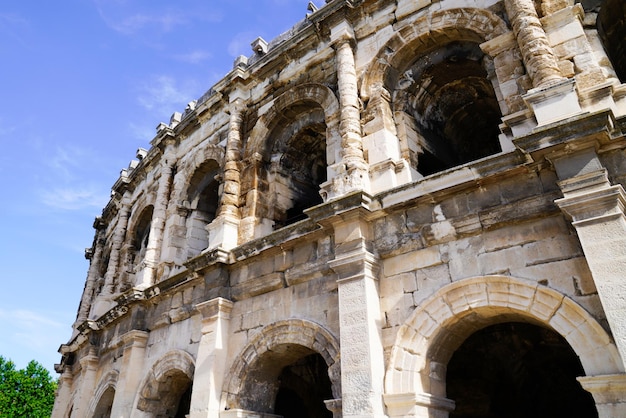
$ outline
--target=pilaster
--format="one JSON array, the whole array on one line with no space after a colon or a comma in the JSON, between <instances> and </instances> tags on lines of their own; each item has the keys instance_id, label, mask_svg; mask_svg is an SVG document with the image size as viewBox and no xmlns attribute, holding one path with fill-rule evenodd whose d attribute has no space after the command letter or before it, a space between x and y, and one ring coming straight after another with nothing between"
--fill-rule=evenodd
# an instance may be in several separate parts
<instances>
[{"instance_id":1,"label":"pilaster","mask_svg":"<svg viewBox=\"0 0 626 418\"><path fill-rule=\"evenodd\" d=\"M100 217L94 221L94 227L96 231L95 235L93 253L91 253L91 249L85 250L85 257L90 260L89 268L85 286L79 307L77 318L74 325L74 337L77 333L77 326L84 322L89 318L89 314L94 296L94 290L98 281L101 268L104 239L105 226Z\"/></svg>"},{"instance_id":2,"label":"pilaster","mask_svg":"<svg viewBox=\"0 0 626 418\"><path fill-rule=\"evenodd\" d=\"M142 274L140 274L140 281L135 284L137 288L144 289L154 284L156 279L157 268L160 260L161 250L163 243L163 239L168 205L169 207L170 196L175 160L175 154L171 149L171 145L166 145L166 149L162 159L160 177L150 230L148 243L144 260L145 265Z\"/></svg>"},{"instance_id":3,"label":"pilaster","mask_svg":"<svg viewBox=\"0 0 626 418\"><path fill-rule=\"evenodd\" d=\"M88 416L88 408L94 392L96 383L96 376L99 360L98 356L95 353L95 348L92 347L87 355L86 355L79 360L81 367L81 374L79 382L77 399L73 407L70 418L80 418Z\"/></svg>"},{"instance_id":4,"label":"pilaster","mask_svg":"<svg viewBox=\"0 0 626 418\"><path fill-rule=\"evenodd\" d=\"M505 0L505 7L513 28L514 33L521 52L526 69L531 78L534 88L542 87L557 81L562 81L564 78L561 73L556 59L545 32L539 19L533 0Z\"/></svg>"},{"instance_id":5,"label":"pilaster","mask_svg":"<svg viewBox=\"0 0 626 418\"><path fill-rule=\"evenodd\" d=\"M118 272L119 268L121 251L127 230L129 217L131 209L130 198L130 192L126 191L121 200L115 230L112 240L108 264L104 279L104 285L102 289L101 294L96 296L96 300L93 305L90 314L90 319L95 319L99 317L111 308L114 302L113 298L115 291L116 279L118 279Z\"/></svg>"},{"instance_id":6,"label":"pilaster","mask_svg":"<svg viewBox=\"0 0 626 418\"><path fill-rule=\"evenodd\" d=\"M621 185L610 185L606 171L602 166L593 148L553 159L560 180L559 184L565 196L555 202L572 222L575 227L615 341L623 361L626 357L626 259L626 218L624 212L626 205L626 193Z\"/></svg>"},{"instance_id":7,"label":"pilaster","mask_svg":"<svg viewBox=\"0 0 626 418\"><path fill-rule=\"evenodd\" d=\"M335 231L336 255L330 266L338 275L339 316L341 353L342 417L384 417L384 407L382 402L384 371L384 360L381 336L381 316L378 285L379 261L376 255L372 253L370 248L371 238L370 226L363 211L357 209L348 214L342 215L341 220L334 225Z\"/></svg>"},{"instance_id":8,"label":"pilaster","mask_svg":"<svg viewBox=\"0 0 626 418\"><path fill-rule=\"evenodd\" d=\"M62 418L67 417L68 410L71 406L71 400L73 381L73 375L70 366L65 366L59 379L56 393L54 406L51 414L51 418Z\"/></svg>"},{"instance_id":9,"label":"pilaster","mask_svg":"<svg viewBox=\"0 0 626 418\"><path fill-rule=\"evenodd\" d=\"M145 355L145 351L149 335L147 331L133 330L121 336L124 345L122 363L114 400L112 408L111 416L119 417L128 416L133 406L134 400L138 391L139 385L144 373L143 366Z\"/></svg>"},{"instance_id":10,"label":"pilaster","mask_svg":"<svg viewBox=\"0 0 626 418\"><path fill-rule=\"evenodd\" d=\"M355 190L369 190L368 168L364 158L360 117L360 105L357 81L355 60L353 46L356 42L353 28L347 20L343 20L331 28L331 41L336 52L337 80L338 84L340 108L340 122L339 127L342 146L342 153L341 170L336 170L338 175L333 179L334 183L332 193L327 193L331 198Z\"/></svg>"},{"instance_id":11,"label":"pilaster","mask_svg":"<svg viewBox=\"0 0 626 418\"><path fill-rule=\"evenodd\" d=\"M224 177L223 189L216 219L206 227L210 238L208 249L220 247L225 250L229 250L237 246L241 216L239 208L239 202L241 190L241 156L242 140L241 133L244 114L246 106L242 92L237 90L230 95L229 113L230 111L229 127L225 154Z\"/></svg>"},{"instance_id":12,"label":"pilaster","mask_svg":"<svg viewBox=\"0 0 626 418\"><path fill-rule=\"evenodd\" d=\"M196 305L196 309L202 314L202 335L199 345L193 385L193 390L189 418L218 418L225 415L220 415L220 399L224 377L226 373L226 362L228 350L228 330L233 302L223 298L216 298Z\"/></svg>"}]
</instances>

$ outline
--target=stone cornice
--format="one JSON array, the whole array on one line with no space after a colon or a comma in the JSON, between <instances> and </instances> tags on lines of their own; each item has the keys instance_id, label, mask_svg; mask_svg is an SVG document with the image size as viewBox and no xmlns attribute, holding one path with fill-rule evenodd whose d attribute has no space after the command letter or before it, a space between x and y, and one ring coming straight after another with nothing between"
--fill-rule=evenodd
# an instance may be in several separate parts
<instances>
[{"instance_id":1,"label":"stone cornice","mask_svg":"<svg viewBox=\"0 0 626 418\"><path fill-rule=\"evenodd\" d=\"M602 145L608 144L614 139L624 135L616 125L613 113L609 110L603 110L598 112L579 115L573 117L536 128L529 134L513 139L514 145L537 161L541 160L548 152L553 152L566 148L571 150L589 147L590 143L596 142Z\"/></svg>"}]
</instances>

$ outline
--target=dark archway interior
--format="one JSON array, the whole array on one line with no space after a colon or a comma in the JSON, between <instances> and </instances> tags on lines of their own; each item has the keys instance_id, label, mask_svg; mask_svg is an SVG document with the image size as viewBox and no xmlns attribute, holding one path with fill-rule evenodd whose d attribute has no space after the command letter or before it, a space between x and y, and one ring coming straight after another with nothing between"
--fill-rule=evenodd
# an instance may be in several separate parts
<instances>
[{"instance_id":1,"label":"dark archway interior","mask_svg":"<svg viewBox=\"0 0 626 418\"><path fill-rule=\"evenodd\" d=\"M591 394L583 390L575 378L584 374L580 361L569 345L560 335L549 329L526 323L504 323L487 327L473 334L456 350L447 367L447 397L456 401L456 410L450 414L450 418L586 418L598 416Z\"/></svg>"},{"instance_id":2,"label":"dark archway interior","mask_svg":"<svg viewBox=\"0 0 626 418\"><path fill-rule=\"evenodd\" d=\"M189 185L186 198L189 210L186 221L188 251L187 256L192 257L197 255L209 245L209 237L206 228L215 218L217 214L220 184L217 178L219 167L218 163L214 160L209 160L204 163L194 172Z\"/></svg>"},{"instance_id":3,"label":"dark archway interior","mask_svg":"<svg viewBox=\"0 0 626 418\"><path fill-rule=\"evenodd\" d=\"M597 20L598 32L602 40L605 49L612 63L617 75L622 82L626 82L626 2L623 0L604 0L601 4L600 11ZM598 7L599 0L587 0L583 2L583 6L590 7Z\"/></svg>"},{"instance_id":4,"label":"dark archway interior","mask_svg":"<svg viewBox=\"0 0 626 418\"><path fill-rule=\"evenodd\" d=\"M198 168L191 179L187 198L190 203L191 208L199 212L199 216L207 223L211 222L215 217L218 206L218 198L219 182L215 179L219 168L217 162L211 160Z\"/></svg>"},{"instance_id":5,"label":"dark archway interior","mask_svg":"<svg viewBox=\"0 0 626 418\"><path fill-rule=\"evenodd\" d=\"M274 229L278 229L296 222L305 218L304 210L323 202L320 192L320 185L327 180L326 145L326 126L323 112L321 108L306 104L291 107L284 112L279 128L274 131L274 142L268 163L268 171L272 174L275 203L271 209L273 213Z\"/></svg>"},{"instance_id":6,"label":"dark archway interior","mask_svg":"<svg viewBox=\"0 0 626 418\"><path fill-rule=\"evenodd\" d=\"M148 206L143 211L135 228L135 232L133 242L134 251L132 264L137 267L144 259L148 244L153 213L153 206Z\"/></svg>"},{"instance_id":7,"label":"dark archway interior","mask_svg":"<svg viewBox=\"0 0 626 418\"><path fill-rule=\"evenodd\" d=\"M188 417L190 410L192 387L191 383L189 383L186 390L182 394L179 399L174 418L184 418Z\"/></svg>"},{"instance_id":8,"label":"dark archway interior","mask_svg":"<svg viewBox=\"0 0 626 418\"><path fill-rule=\"evenodd\" d=\"M115 394L115 391L113 387L109 387L102 395L94 412L93 418L109 418L111 414L112 406Z\"/></svg>"},{"instance_id":9,"label":"dark archway interior","mask_svg":"<svg viewBox=\"0 0 626 418\"><path fill-rule=\"evenodd\" d=\"M161 410L157 412L157 417L170 418L184 418L188 413L189 415L192 387L192 382L183 372L175 371L168 375L165 380L159 383L158 400Z\"/></svg>"},{"instance_id":10,"label":"dark archway interior","mask_svg":"<svg viewBox=\"0 0 626 418\"><path fill-rule=\"evenodd\" d=\"M324 400L333 399L331 382L328 373L328 365L320 354L306 347L295 344L282 344L273 347L261 355L249 368L237 397L234 407L256 412L281 415L286 418L321 418L332 417L332 413L325 408Z\"/></svg>"},{"instance_id":11,"label":"dark archway interior","mask_svg":"<svg viewBox=\"0 0 626 418\"><path fill-rule=\"evenodd\" d=\"M283 368L279 376L279 388L275 404L275 413L286 418L332 418L332 413L325 407L324 400L332 399L331 383L327 371L327 365L320 354L311 354Z\"/></svg>"},{"instance_id":12,"label":"dark archway interior","mask_svg":"<svg viewBox=\"0 0 626 418\"><path fill-rule=\"evenodd\" d=\"M497 98L484 66L485 56L477 44L470 42L453 42L420 57L399 77L394 95L394 105L396 109L405 112L413 117L416 123L419 149L417 169L422 175L427 175L494 154L501 151L498 139L501 114Z\"/></svg>"}]
</instances>

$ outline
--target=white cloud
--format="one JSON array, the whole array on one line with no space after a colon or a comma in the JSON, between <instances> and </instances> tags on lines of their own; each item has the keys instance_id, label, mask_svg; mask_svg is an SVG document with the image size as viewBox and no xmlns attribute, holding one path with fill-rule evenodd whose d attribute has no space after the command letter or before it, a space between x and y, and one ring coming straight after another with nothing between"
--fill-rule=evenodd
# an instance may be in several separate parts
<instances>
[{"instance_id":1,"label":"white cloud","mask_svg":"<svg viewBox=\"0 0 626 418\"><path fill-rule=\"evenodd\" d=\"M187 4L177 7L171 3L164 7L157 4L150 4L144 8L136 2L131 2L123 0L95 0L94 3L100 16L108 27L124 35L131 36L143 31L170 32L181 26L189 25L194 21L199 20L205 22L220 22L224 16L218 11L213 11L210 2L200 2Z\"/></svg>"},{"instance_id":2,"label":"white cloud","mask_svg":"<svg viewBox=\"0 0 626 418\"><path fill-rule=\"evenodd\" d=\"M78 187L79 188L64 187L47 189L40 192L41 201L47 206L52 208L64 210L80 210L90 208L101 209L107 202L107 197L101 191L94 188Z\"/></svg>"},{"instance_id":3,"label":"white cloud","mask_svg":"<svg viewBox=\"0 0 626 418\"><path fill-rule=\"evenodd\" d=\"M30 22L21 16L17 14L11 13L0 13L0 34L3 34L3 38L11 38L19 43L23 46L26 46L26 43L22 37L23 30L29 27Z\"/></svg>"},{"instance_id":4,"label":"white cloud","mask_svg":"<svg viewBox=\"0 0 626 418\"><path fill-rule=\"evenodd\" d=\"M187 80L181 85L172 77L164 75L158 75L150 78L146 81L138 86L139 90L138 102L147 110L158 112L161 116L173 113L175 111L180 111L184 105L194 99L193 95L196 88L195 82Z\"/></svg>"},{"instance_id":5,"label":"white cloud","mask_svg":"<svg viewBox=\"0 0 626 418\"><path fill-rule=\"evenodd\" d=\"M53 155L51 156L46 155L44 158L45 163L51 170L52 168L54 174L64 179L70 179L74 177L73 172L74 168L84 165L85 151L73 146L57 146Z\"/></svg>"},{"instance_id":6,"label":"white cloud","mask_svg":"<svg viewBox=\"0 0 626 418\"><path fill-rule=\"evenodd\" d=\"M174 58L179 61L186 62L192 64L197 64L207 60L211 58L211 53L207 51L201 50L195 50L184 54L180 54L174 55Z\"/></svg>"},{"instance_id":7,"label":"white cloud","mask_svg":"<svg viewBox=\"0 0 626 418\"><path fill-rule=\"evenodd\" d=\"M232 38L228 45L227 51L232 57L236 57L242 55L248 56L252 54L251 44L258 35L256 37L253 32L245 31L237 34Z\"/></svg>"},{"instance_id":8,"label":"white cloud","mask_svg":"<svg viewBox=\"0 0 626 418\"><path fill-rule=\"evenodd\" d=\"M48 327L59 328L67 326L48 317L34 311L19 309L10 311L0 310L0 318L4 321L9 321L17 328L26 329L30 330Z\"/></svg>"},{"instance_id":9,"label":"white cloud","mask_svg":"<svg viewBox=\"0 0 626 418\"><path fill-rule=\"evenodd\" d=\"M59 313L45 312L37 312L29 310L0 310L0 331L3 337L0 343L1 355L14 361L18 369L24 368L30 360L35 360L51 371L53 363L61 357L53 351L71 335L68 325L52 318L59 317Z\"/></svg>"},{"instance_id":10,"label":"white cloud","mask_svg":"<svg viewBox=\"0 0 626 418\"><path fill-rule=\"evenodd\" d=\"M109 21L109 26L113 29L123 34L130 35L137 33L147 27L154 27L163 32L169 32L176 26L185 24L188 21L183 17L176 14L151 15L140 14L124 17L122 20L114 22Z\"/></svg>"}]
</instances>

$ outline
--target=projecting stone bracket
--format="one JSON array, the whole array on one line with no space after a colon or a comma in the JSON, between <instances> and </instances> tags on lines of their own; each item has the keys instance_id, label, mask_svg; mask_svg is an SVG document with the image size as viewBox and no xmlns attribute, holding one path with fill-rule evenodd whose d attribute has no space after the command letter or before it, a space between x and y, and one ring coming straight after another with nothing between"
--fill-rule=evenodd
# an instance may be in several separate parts
<instances>
[{"instance_id":1,"label":"projecting stone bracket","mask_svg":"<svg viewBox=\"0 0 626 418\"><path fill-rule=\"evenodd\" d=\"M383 396L389 417L424 416L431 416L429 412L436 411L452 412L455 408L455 401L425 393L401 393L399 394L384 394ZM424 410L427 415L415 415L419 410Z\"/></svg>"}]
</instances>

